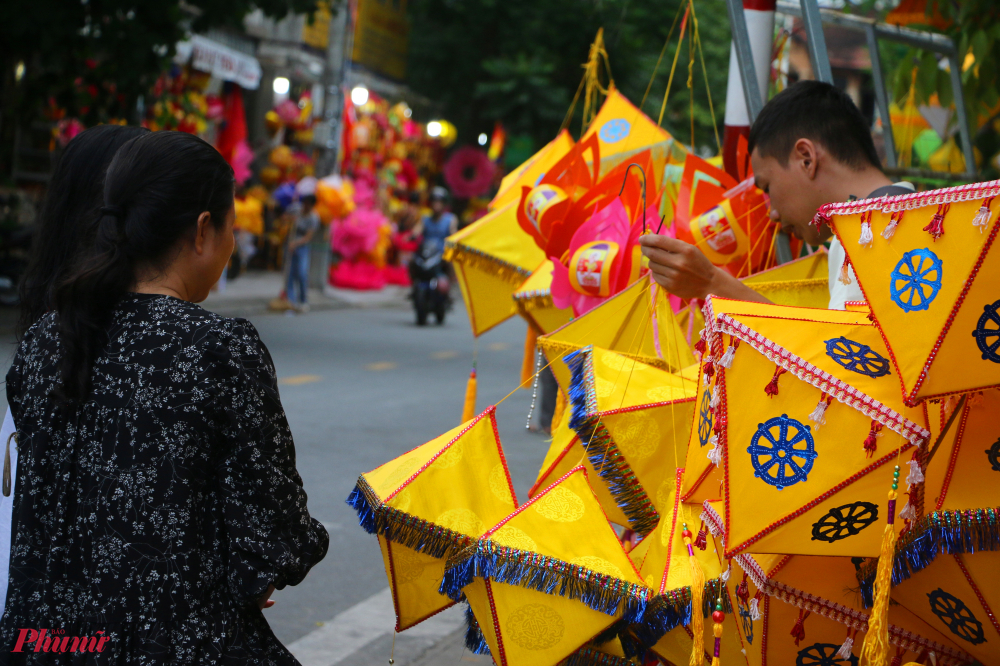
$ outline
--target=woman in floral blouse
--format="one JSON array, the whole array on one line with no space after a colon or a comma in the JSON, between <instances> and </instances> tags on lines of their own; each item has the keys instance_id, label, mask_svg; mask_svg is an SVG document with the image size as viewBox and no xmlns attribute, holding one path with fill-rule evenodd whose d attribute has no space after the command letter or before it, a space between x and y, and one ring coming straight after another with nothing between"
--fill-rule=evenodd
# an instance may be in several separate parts
<instances>
[{"instance_id":1,"label":"woman in floral blouse","mask_svg":"<svg viewBox=\"0 0 1000 666\"><path fill-rule=\"evenodd\" d=\"M325 554L329 537L318 521L310 518L270 355L249 321L219 317L197 306L223 271L233 251L233 175L215 148L189 134L161 132L141 136L122 146L108 168L95 240L55 289L55 308L26 331L7 377L7 396L18 430L19 456L7 607L0 625L0 664L293 664L297 662L273 635L261 612L273 590L298 583Z\"/></svg>"}]
</instances>

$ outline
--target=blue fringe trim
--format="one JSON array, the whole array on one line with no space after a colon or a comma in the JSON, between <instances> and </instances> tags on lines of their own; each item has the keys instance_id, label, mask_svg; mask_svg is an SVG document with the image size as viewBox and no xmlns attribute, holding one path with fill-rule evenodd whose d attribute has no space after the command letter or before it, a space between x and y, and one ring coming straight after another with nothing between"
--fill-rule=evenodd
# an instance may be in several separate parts
<instances>
[{"instance_id":1,"label":"blue fringe trim","mask_svg":"<svg viewBox=\"0 0 1000 666\"><path fill-rule=\"evenodd\" d=\"M627 644L623 637L622 644L626 655L630 657L640 656L659 642L667 633L680 626L690 624L692 617L692 606L689 586L671 591L670 595L658 595L649 602L643 622L629 627L632 640ZM721 583L717 578L706 582L703 595L702 616L707 618L714 610L715 604L719 597ZM733 611L728 595L722 595L723 612L732 615Z\"/></svg>"},{"instance_id":2,"label":"blue fringe trim","mask_svg":"<svg viewBox=\"0 0 1000 666\"><path fill-rule=\"evenodd\" d=\"M487 655L491 654L488 644L483 634L480 626L470 606L467 605L465 609L466 628L465 641L465 646L471 653L479 655Z\"/></svg>"},{"instance_id":3,"label":"blue fringe trim","mask_svg":"<svg viewBox=\"0 0 1000 666\"><path fill-rule=\"evenodd\" d=\"M659 521L659 514L608 431L598 418L590 416L586 386L586 377L592 348L588 347L566 355L564 359L571 371L572 377L568 392L571 408L570 428L576 432L588 455L588 461L606 484L610 493L629 521L629 527L645 537L652 533Z\"/></svg>"},{"instance_id":4,"label":"blue fringe trim","mask_svg":"<svg viewBox=\"0 0 1000 666\"><path fill-rule=\"evenodd\" d=\"M449 559L440 589L441 593L453 599L475 578L486 578L496 582L523 587L544 593L581 601L590 608L608 615L622 613L621 618L627 625L642 622L647 603L648 588L640 584L631 583L550 557L498 545L488 540L483 540Z\"/></svg>"},{"instance_id":5,"label":"blue fringe trim","mask_svg":"<svg viewBox=\"0 0 1000 666\"><path fill-rule=\"evenodd\" d=\"M385 505L363 477L361 476L346 501L358 514L359 525L370 534L382 535L388 540L441 560L457 550L469 545L473 539L466 535L445 528Z\"/></svg>"},{"instance_id":6,"label":"blue fringe trim","mask_svg":"<svg viewBox=\"0 0 1000 666\"><path fill-rule=\"evenodd\" d=\"M940 511L929 514L912 526L910 530L901 536L896 548L892 571L892 584L897 585L931 564L939 554L960 554L1000 550L1000 508ZM873 589L877 566L877 558L872 558L859 568L858 577L863 604L869 608L873 602Z\"/></svg>"},{"instance_id":7,"label":"blue fringe trim","mask_svg":"<svg viewBox=\"0 0 1000 666\"><path fill-rule=\"evenodd\" d=\"M563 662L560 663L564 666L635 666L634 662L609 654L601 652L592 647L584 647L575 652Z\"/></svg>"}]
</instances>

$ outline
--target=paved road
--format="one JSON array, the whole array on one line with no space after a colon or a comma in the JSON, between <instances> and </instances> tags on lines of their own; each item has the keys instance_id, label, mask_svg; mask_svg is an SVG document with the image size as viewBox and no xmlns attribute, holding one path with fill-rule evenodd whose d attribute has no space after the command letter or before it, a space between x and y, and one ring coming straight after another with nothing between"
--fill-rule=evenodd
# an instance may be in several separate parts
<instances>
[{"instance_id":1,"label":"paved road","mask_svg":"<svg viewBox=\"0 0 1000 666\"><path fill-rule=\"evenodd\" d=\"M298 468L303 477L312 515L324 523L330 533L330 552L301 585L277 592L266 616L277 636L302 659L304 666L387 664L393 622L386 578L376 540L358 527L354 512L344 502L359 475L458 425L475 343L460 301L443 327L416 328L411 311L397 306L374 309L341 308L292 317L279 314L249 315L272 353L281 383L281 396L295 439ZM518 385L526 324L514 318L478 340L479 409L495 403ZM499 430L519 498L525 497L544 455L545 439L524 430L531 390L519 390L497 409ZM457 607L434 622L398 635L395 663L445 663L433 655L456 653L447 663L490 661L464 653L460 647L460 614ZM0 372L6 373L14 349L9 317L0 312ZM228 315L223 304L216 308Z\"/></svg>"}]
</instances>

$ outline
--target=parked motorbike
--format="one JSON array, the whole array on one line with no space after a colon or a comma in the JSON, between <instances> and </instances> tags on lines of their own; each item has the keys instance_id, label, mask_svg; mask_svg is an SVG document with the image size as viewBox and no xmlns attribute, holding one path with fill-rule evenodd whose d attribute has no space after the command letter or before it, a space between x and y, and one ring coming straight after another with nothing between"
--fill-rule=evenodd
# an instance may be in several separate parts
<instances>
[{"instance_id":1,"label":"parked motorbike","mask_svg":"<svg viewBox=\"0 0 1000 666\"><path fill-rule=\"evenodd\" d=\"M432 239L422 241L409 266L412 285L412 296L416 317L416 323L420 326L426 325L429 314L433 313L438 324L443 324L449 301L450 282L448 277L440 243Z\"/></svg>"}]
</instances>

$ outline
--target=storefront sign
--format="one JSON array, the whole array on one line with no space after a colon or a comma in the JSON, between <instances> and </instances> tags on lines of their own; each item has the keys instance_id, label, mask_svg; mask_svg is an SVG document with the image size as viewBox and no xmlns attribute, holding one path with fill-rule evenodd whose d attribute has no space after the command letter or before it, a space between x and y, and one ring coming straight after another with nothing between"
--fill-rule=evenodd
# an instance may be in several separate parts
<instances>
[{"instance_id":1,"label":"storefront sign","mask_svg":"<svg viewBox=\"0 0 1000 666\"><path fill-rule=\"evenodd\" d=\"M192 68L209 73L225 81L235 82L243 88L252 90L260 87L261 69L259 62L253 57L230 48L200 35L193 35L190 40L178 43L175 61L179 63L185 63L189 61Z\"/></svg>"},{"instance_id":2,"label":"storefront sign","mask_svg":"<svg viewBox=\"0 0 1000 666\"><path fill-rule=\"evenodd\" d=\"M409 23L406 14L406 0L357 0L354 41L352 57L353 61L373 71L397 80L404 80L406 75Z\"/></svg>"}]
</instances>

